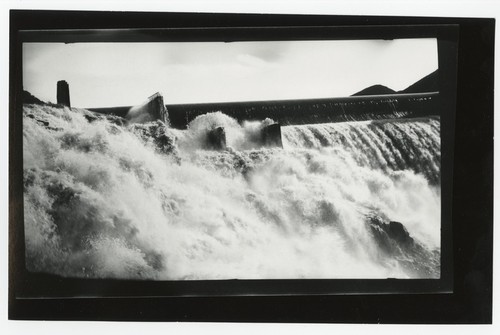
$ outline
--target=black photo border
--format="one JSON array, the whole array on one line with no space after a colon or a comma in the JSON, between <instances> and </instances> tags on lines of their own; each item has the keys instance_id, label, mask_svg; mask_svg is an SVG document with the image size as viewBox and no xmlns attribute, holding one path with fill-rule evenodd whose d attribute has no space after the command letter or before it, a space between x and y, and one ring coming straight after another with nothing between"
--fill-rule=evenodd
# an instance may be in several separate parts
<instances>
[{"instance_id":1,"label":"black photo border","mask_svg":"<svg viewBox=\"0 0 500 335\"><path fill-rule=\"evenodd\" d=\"M218 14L56 11L11 11L10 51L9 218L9 319L81 320L208 321L417 323L491 323L493 176L493 79L494 19L481 19L290 15ZM424 37L438 37L440 75L442 158L442 277L437 280L242 280L165 282L73 279L27 272L24 267L24 246L22 162L22 42L35 41L87 42L92 41L164 41L341 39L382 38Z\"/></svg>"}]
</instances>

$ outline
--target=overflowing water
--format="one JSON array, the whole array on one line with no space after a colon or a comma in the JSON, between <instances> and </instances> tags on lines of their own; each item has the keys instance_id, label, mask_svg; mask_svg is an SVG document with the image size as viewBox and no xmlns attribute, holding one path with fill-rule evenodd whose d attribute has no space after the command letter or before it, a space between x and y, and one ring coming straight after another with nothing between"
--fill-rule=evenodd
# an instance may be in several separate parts
<instances>
[{"instance_id":1,"label":"overflowing water","mask_svg":"<svg viewBox=\"0 0 500 335\"><path fill-rule=\"evenodd\" d=\"M258 139L261 128L273 121L239 123L222 113L203 114L193 121L186 130L175 130L160 122L124 125L119 118L99 116L88 111L39 105L25 105L23 111L24 200L26 259L28 270L75 277L133 278L161 280L249 278L439 278L440 271L440 118L325 124L282 127L283 148L261 148ZM228 150L216 151L205 149L207 129L225 126Z\"/></svg>"}]
</instances>

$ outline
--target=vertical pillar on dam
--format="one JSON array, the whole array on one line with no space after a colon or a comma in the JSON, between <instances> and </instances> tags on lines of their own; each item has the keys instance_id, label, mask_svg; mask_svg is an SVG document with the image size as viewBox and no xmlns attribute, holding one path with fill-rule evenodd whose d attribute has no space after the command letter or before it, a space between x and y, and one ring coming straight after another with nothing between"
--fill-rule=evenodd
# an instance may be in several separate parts
<instances>
[{"instance_id":1,"label":"vertical pillar on dam","mask_svg":"<svg viewBox=\"0 0 500 335\"><path fill-rule=\"evenodd\" d=\"M135 106L130 109L125 117L127 119L133 123L143 123L158 120L168 123L168 114L162 95L159 93L155 93L146 100L143 104Z\"/></svg>"},{"instance_id":2,"label":"vertical pillar on dam","mask_svg":"<svg viewBox=\"0 0 500 335\"><path fill-rule=\"evenodd\" d=\"M207 136L207 141L206 146L208 149L217 150L225 150L226 148L226 135L225 131L223 127L218 127L216 128L208 131Z\"/></svg>"},{"instance_id":3,"label":"vertical pillar on dam","mask_svg":"<svg viewBox=\"0 0 500 335\"><path fill-rule=\"evenodd\" d=\"M149 113L153 119L160 120L166 123L168 123L168 112L164 103L163 96L158 92L148 98L148 101Z\"/></svg>"},{"instance_id":4,"label":"vertical pillar on dam","mask_svg":"<svg viewBox=\"0 0 500 335\"><path fill-rule=\"evenodd\" d=\"M271 147L278 147L282 148L283 147L282 143L281 132L281 126L279 123L275 123L270 125L263 128L262 131L262 141L264 145L264 146Z\"/></svg>"},{"instance_id":5,"label":"vertical pillar on dam","mask_svg":"<svg viewBox=\"0 0 500 335\"><path fill-rule=\"evenodd\" d=\"M57 104L64 105L68 107L71 107L70 100L69 87L68 83L64 80L61 80L57 82Z\"/></svg>"}]
</instances>

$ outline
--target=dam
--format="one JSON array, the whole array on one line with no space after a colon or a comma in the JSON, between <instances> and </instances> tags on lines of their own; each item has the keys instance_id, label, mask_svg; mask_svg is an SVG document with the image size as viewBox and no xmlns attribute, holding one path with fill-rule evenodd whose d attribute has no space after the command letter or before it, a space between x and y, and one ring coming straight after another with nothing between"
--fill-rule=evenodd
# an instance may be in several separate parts
<instances>
[{"instance_id":1,"label":"dam","mask_svg":"<svg viewBox=\"0 0 500 335\"><path fill-rule=\"evenodd\" d=\"M261 131L261 141L263 146L273 146L282 147L281 133L280 126L357 121L424 117L434 115L439 115L439 92L426 92L424 93L406 93L354 96L335 98L234 102L183 104L165 104L163 97L160 93L153 94L142 104L134 106L108 107L102 108L86 108L94 112L119 116L131 123L143 123L159 120L177 129L186 129L189 123L199 116L210 113L220 112L233 118L241 124L246 121L260 121L271 118L276 124L264 127ZM226 148L225 130L215 124L213 129L207 129L207 147L217 150ZM59 81L58 86L58 97L63 96L62 103L69 106L69 87L65 81Z\"/></svg>"},{"instance_id":2,"label":"dam","mask_svg":"<svg viewBox=\"0 0 500 335\"><path fill-rule=\"evenodd\" d=\"M419 117L439 114L437 106L438 92L430 92L426 93L415 93L365 96L355 96L338 98L262 101L189 104L166 105L171 126L175 128L183 129L196 117L203 114L219 111L234 118L240 122L262 120L269 118L282 125L293 125L383 119L407 117Z\"/></svg>"},{"instance_id":3,"label":"dam","mask_svg":"<svg viewBox=\"0 0 500 335\"><path fill-rule=\"evenodd\" d=\"M149 115L148 120L154 120L159 119L170 124L173 128L186 129L187 125L199 115L217 112L221 112L235 119L241 123L245 121L257 121L269 118L282 125L293 125L386 119L399 118L422 117L432 115L439 115L438 100L439 92L396 94L387 95L357 96L334 98L290 100L235 102L189 104L166 104L162 109L163 97L158 93L148 98L148 101L142 104L140 110ZM125 118L134 106L123 106L122 107L90 108L86 109L99 113L116 115Z\"/></svg>"}]
</instances>

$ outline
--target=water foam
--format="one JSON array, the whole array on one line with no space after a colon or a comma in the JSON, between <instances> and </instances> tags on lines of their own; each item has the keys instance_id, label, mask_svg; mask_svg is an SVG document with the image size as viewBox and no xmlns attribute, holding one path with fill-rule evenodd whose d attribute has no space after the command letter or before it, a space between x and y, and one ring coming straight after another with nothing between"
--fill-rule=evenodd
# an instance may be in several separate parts
<instances>
[{"instance_id":1,"label":"water foam","mask_svg":"<svg viewBox=\"0 0 500 335\"><path fill-rule=\"evenodd\" d=\"M275 123L272 119L266 119L262 122L258 121L245 121L241 126L236 120L221 112L215 112L198 116L188 124L187 131L172 130L178 139L178 146L184 150L190 151L198 149L204 149L207 142L207 132L219 127L223 127L225 131L227 145L233 149L238 150L246 150L259 148L262 146L261 139L261 132L262 128Z\"/></svg>"},{"instance_id":2,"label":"water foam","mask_svg":"<svg viewBox=\"0 0 500 335\"><path fill-rule=\"evenodd\" d=\"M439 168L435 156L439 154L439 121L431 119L408 122L334 124L283 128L285 149L260 149L251 140L270 120L240 124L222 113L201 116L192 122L186 131L166 129L161 133L174 137L178 157L158 149L156 143L138 135L137 128L118 126L105 118L89 122L84 111L25 105L23 135L26 255L28 269L67 276L166 279L277 278L334 278L439 277L439 266L422 273L402 261L408 254L391 255L381 249L370 230L367 218L371 216L402 222L412 237L427 250L434 252L440 249L440 189L430 177ZM207 129L224 125L228 136L228 151L202 151L203 135ZM430 167L414 167L412 157L420 151L405 156L402 151L414 148L429 154L420 156ZM390 149L385 149L395 137L402 141Z\"/></svg>"}]
</instances>

